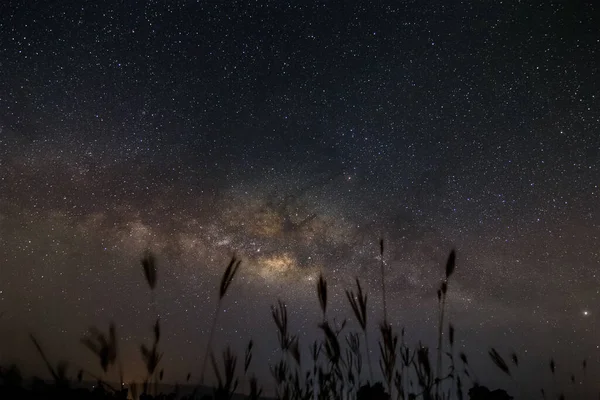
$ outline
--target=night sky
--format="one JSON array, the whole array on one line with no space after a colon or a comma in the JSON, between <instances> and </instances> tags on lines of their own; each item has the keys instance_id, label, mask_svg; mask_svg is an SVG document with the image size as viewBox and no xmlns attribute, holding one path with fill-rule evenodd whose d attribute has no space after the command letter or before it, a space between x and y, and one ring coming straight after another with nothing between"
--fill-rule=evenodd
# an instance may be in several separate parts
<instances>
[{"instance_id":1,"label":"night sky","mask_svg":"<svg viewBox=\"0 0 600 400\"><path fill-rule=\"evenodd\" d=\"M373 359L378 357L376 322L382 319L379 265L379 238L385 238L389 313L395 329L404 326L410 343L424 342L436 348L437 290L450 249L457 249L457 268L449 287L449 318L455 326L458 345L472 360L484 385L505 387L516 396L514 384L493 365L486 352L493 346L504 355L517 351L523 363L517 376L525 391L536 392L551 377L547 362L555 357L560 384L566 387L572 370L580 383L582 360L587 357L589 375L600 373L600 182L600 107L598 5L589 2L396 1L391 5L328 1L132 1L2 1L0 12L0 365L16 361L30 374L48 374L27 335L34 332L53 361L69 360L74 375L79 366L101 373L95 357L78 342L91 324L106 330L111 319L117 324L127 381L145 376L138 345L149 341L155 315L139 260L147 248L155 253L159 264L156 310L162 322L165 381L184 381L188 370L198 377L218 294L220 276L234 253L244 261L224 301L214 347L218 351L229 343L241 356L250 337L256 342L252 369L269 392L273 385L267 366L280 358L269 306L281 298L289 305L290 321L304 349L323 334L316 327L321 318L315 282L321 270L330 284L330 318L348 318L348 330L359 329L343 291L359 276L368 291ZM599 390L591 378L580 390Z\"/></svg>"}]
</instances>

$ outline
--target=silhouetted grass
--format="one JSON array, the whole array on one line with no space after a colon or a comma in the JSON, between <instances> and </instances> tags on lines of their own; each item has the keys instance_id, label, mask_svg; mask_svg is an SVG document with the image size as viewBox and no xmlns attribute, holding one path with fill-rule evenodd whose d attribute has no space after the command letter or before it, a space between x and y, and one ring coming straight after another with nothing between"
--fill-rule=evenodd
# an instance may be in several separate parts
<instances>
[{"instance_id":1,"label":"silhouetted grass","mask_svg":"<svg viewBox=\"0 0 600 400\"><path fill-rule=\"evenodd\" d=\"M90 327L87 335L81 339L82 344L97 356L102 370L106 374L109 368L116 363L118 351L117 346L116 328L114 323L110 323L108 336L106 335L96 328L94 327ZM123 384L123 376L121 370L120 375L120 383Z\"/></svg>"},{"instance_id":2,"label":"silhouetted grass","mask_svg":"<svg viewBox=\"0 0 600 400\"><path fill-rule=\"evenodd\" d=\"M218 300L214 314L206 349L200 375L200 382L203 383L208 355L209 354L217 322L222 306L222 301L238 270L241 263L234 255L230 261L221 279L219 287L219 295Z\"/></svg>"},{"instance_id":3,"label":"silhouetted grass","mask_svg":"<svg viewBox=\"0 0 600 400\"><path fill-rule=\"evenodd\" d=\"M157 394L156 387L158 382L156 376L157 368L162 358L163 354L158 350L158 346L160 339L160 326L159 321L157 318L153 330L154 334L153 339L153 343L150 348L143 343L140 347L141 354L147 371L147 376L143 385L143 393L147 393L149 385L154 384L154 393ZM165 371L161 371L161 375ZM158 378L162 380L162 376Z\"/></svg>"},{"instance_id":4,"label":"silhouetted grass","mask_svg":"<svg viewBox=\"0 0 600 400\"><path fill-rule=\"evenodd\" d=\"M383 307L383 311L384 319L383 323L387 325L388 321L387 312L386 295L385 284L385 279L384 256L384 240L380 239L380 256L381 278L382 299Z\"/></svg>"},{"instance_id":5,"label":"silhouetted grass","mask_svg":"<svg viewBox=\"0 0 600 400\"><path fill-rule=\"evenodd\" d=\"M217 379L217 385L214 396L215 400L230 400L238 385L238 380L235 376L237 362L237 358L233 353L229 347L223 352L223 371L221 372L216 359L213 353L211 353L211 360L214 372Z\"/></svg>"},{"instance_id":6,"label":"silhouetted grass","mask_svg":"<svg viewBox=\"0 0 600 400\"><path fill-rule=\"evenodd\" d=\"M146 377L142 386L142 394L145 395L151 390L156 396L158 392L157 386L159 381L163 379L164 370L158 371L158 366L163 356L158 347L161 337L160 318L157 311L155 294L155 290L157 283L157 265L155 256L151 252L147 250L141 260L141 263L145 278L150 290L151 296L151 303L153 314L157 317L152 328L153 336L152 344L150 347L143 343L140 346L140 351L146 370ZM134 384L137 391L137 385Z\"/></svg>"},{"instance_id":7,"label":"silhouetted grass","mask_svg":"<svg viewBox=\"0 0 600 400\"><path fill-rule=\"evenodd\" d=\"M373 379L372 364L370 358L370 354L368 342L367 315L367 295L363 293L359 279L356 278L357 291L356 295L352 290L346 290L346 295L351 306L353 312L363 332L364 337L367 357L367 361L369 369L369 375L371 382Z\"/></svg>"},{"instance_id":8,"label":"silhouetted grass","mask_svg":"<svg viewBox=\"0 0 600 400\"><path fill-rule=\"evenodd\" d=\"M388 319L385 282L384 241L380 239L379 244L383 320L379 322L378 363L383 381L375 383L370 354L368 337L369 323L368 295L356 277L356 289L345 289L345 295L358 325L358 331L347 330L346 319L339 323L326 317L329 295L326 277L320 273L316 286L316 295L322 314L314 325L323 336L309 346L310 359L302 364L300 336L290 331L288 306L281 300L271 307L271 315L276 328L278 344L281 351L281 359L269 366L275 385L275 397L280 400L365 400L412 399L435 400L464 399L467 382L471 386L467 393L471 400L512 398L502 391L491 391L481 385L464 352L455 354L456 327L445 320L449 282L456 269L456 251L451 251L445 265L444 276L438 290L438 340L434 365L430 349L420 342L415 349L406 344L404 327L397 333ZM151 345L141 344L140 349L147 375L139 395L139 385L132 381L123 391L122 368L120 372L121 388L117 390L104 382L109 371L118 363L119 357L115 324L111 322L107 335L93 326L82 339L82 344L94 354L104 375L102 379L80 368L76 380L81 383L84 373L100 383L94 392L69 389L68 363L52 364L38 340L31 334L31 340L54 381L53 385L45 388L47 396L41 395L34 398L42 399L61 394L63 398L72 398L73 393L84 399L124 398L129 390L133 398L147 400L168 397L158 393L158 382L163 380L165 372L159 365L163 355L159 348L162 336L161 324L156 309L154 293L158 283L156 258L147 251L141 261L144 276L152 295L151 301L156 318L152 331ZM234 256L226 267L218 287L218 298L200 376L201 383L204 379L206 364L209 357L217 383L213 395L214 400L231 400L239 387L248 399L257 400L263 391L256 377L251 374L254 342L249 340L244 352L243 367L238 368L238 356L228 346L218 358L211 349L214 333L223 301L238 271L241 261ZM16 367L0 368L0 393L19 394L20 398L33 398L32 391L22 390L22 380ZM494 347L488 353L492 363L516 384L515 375L521 363L520 358L514 351L505 359ZM540 391L541 398L567 398L563 391L559 390L557 380L558 368L552 357L548 366L554 385L551 395L545 388ZM362 378L364 366L363 359L365 351L369 373L368 379ZM576 381L575 373L567 375L573 392ZM582 379L586 378L587 360L583 360L581 371ZM447 344L442 338L447 328ZM188 373L185 380L190 381L192 373ZM177 391L168 398L176 398Z\"/></svg>"},{"instance_id":9,"label":"silhouetted grass","mask_svg":"<svg viewBox=\"0 0 600 400\"><path fill-rule=\"evenodd\" d=\"M447 295L449 280L454 271L455 267L456 254L454 250L452 250L446 262L445 277L438 290L438 299L440 312L438 330L438 345L437 352L436 375L437 379L436 386L436 396L440 397L439 383L442 375L443 363L443 342L442 338L444 326L444 318Z\"/></svg>"},{"instance_id":10,"label":"silhouetted grass","mask_svg":"<svg viewBox=\"0 0 600 400\"><path fill-rule=\"evenodd\" d=\"M53 378L56 386L61 386L65 387L68 386L68 379L66 375L68 364L64 361L59 362L56 368L54 368L48 359L40 344L33 334L30 334L30 338L34 345L44 362L49 372Z\"/></svg>"},{"instance_id":11,"label":"silhouetted grass","mask_svg":"<svg viewBox=\"0 0 600 400\"><path fill-rule=\"evenodd\" d=\"M317 293L319 301L320 306L323 314L323 321L327 320L326 319L327 301L327 285L326 281L321 273L319 276L317 283Z\"/></svg>"}]
</instances>

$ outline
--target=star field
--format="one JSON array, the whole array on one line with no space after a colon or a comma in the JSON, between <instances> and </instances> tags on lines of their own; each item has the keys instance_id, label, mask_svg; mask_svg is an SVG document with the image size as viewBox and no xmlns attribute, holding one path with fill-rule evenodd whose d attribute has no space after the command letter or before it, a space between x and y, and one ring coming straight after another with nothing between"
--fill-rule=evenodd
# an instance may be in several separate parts
<instances>
[{"instance_id":1,"label":"star field","mask_svg":"<svg viewBox=\"0 0 600 400\"><path fill-rule=\"evenodd\" d=\"M322 271L331 286L331 314L357 328L344 293L358 275L368 290L372 325L381 318L378 240L385 238L389 318L396 328L406 327L407 339L436 345L437 290L449 250L457 248L457 270L449 290L449 317L457 329L457 341L479 369L484 384L510 387L487 358L489 346L522 354L524 390L537 393L543 379L536 371L553 356L559 368L576 369L587 356L591 374L600 372L600 344L596 327L600 294L600 134L597 5L583 2L553 3L404 2L393 5L334 2L57 2L28 5L11 1L0 5L0 316L0 362L17 361L33 374L46 372L26 334L34 331L47 348L50 357L94 369L94 360L78 342L89 325L104 327L113 319L120 335L127 381L144 375L138 347L149 336L154 316L139 260L147 248L158 256L157 311L164 326L165 379L174 383L199 370L217 298L220 275L234 252L244 261L224 303L215 348L230 344L241 353L250 337L256 344L258 377L269 391L268 363L277 360L277 341L269 307L281 297L289 305L290 321L305 349L320 335L316 280ZM577 390L598 392L591 381Z\"/></svg>"}]
</instances>

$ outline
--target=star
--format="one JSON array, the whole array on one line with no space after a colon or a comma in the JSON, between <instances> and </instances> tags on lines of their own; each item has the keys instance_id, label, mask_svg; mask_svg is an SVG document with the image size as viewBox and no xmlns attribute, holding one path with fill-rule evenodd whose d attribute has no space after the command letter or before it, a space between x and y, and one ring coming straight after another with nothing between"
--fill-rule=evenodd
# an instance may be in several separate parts
<instances>
[{"instance_id":1,"label":"star","mask_svg":"<svg viewBox=\"0 0 600 400\"><path fill-rule=\"evenodd\" d=\"M397 2L385 7L366 7L358 2L219 1L113 2L83 0L32 7L14 0L0 12L0 70L0 363L13 359L32 366L32 375L46 372L23 336L34 330L52 354L67 361L86 363L75 344L86 326L114 319L132 366L125 371L127 380L141 380L139 349L155 310L164 325L164 368L174 383L193 370L206 344L222 271L234 254L243 261L223 305L215 354L227 343L240 350L247 339L257 338L255 361L277 354L270 307L280 298L287 303L292 334L303 338L302 349L323 338L317 288L321 273L328 285L327 318L349 321L341 338L357 328L346 294L358 278L368 300L369 319L378 333L385 287L390 323L406 329L406 342L426 344L434 354L437 344L437 293L450 249L457 249L456 269L448 283L446 324L456 326L456 338L474 358L489 346L529 348L530 366L546 364L548 354L571 361L573 349L555 344L577 342L581 353L596 347L592 324L600 286L598 242L599 125L600 117L597 31L591 5L570 6L565 2L452 2ZM139 258L148 250L157 255L157 284L152 296L144 287ZM264 387L272 382L268 361L251 366ZM482 357L481 378L498 373ZM378 334L369 337L369 349L378 349ZM600 374L600 365L589 364L589 375ZM552 335L529 335L535 331L544 332L552 325ZM524 386L536 380L523 371ZM379 371L379 358L372 358L372 369ZM379 257L381 239L386 240L383 258Z\"/></svg>"}]
</instances>

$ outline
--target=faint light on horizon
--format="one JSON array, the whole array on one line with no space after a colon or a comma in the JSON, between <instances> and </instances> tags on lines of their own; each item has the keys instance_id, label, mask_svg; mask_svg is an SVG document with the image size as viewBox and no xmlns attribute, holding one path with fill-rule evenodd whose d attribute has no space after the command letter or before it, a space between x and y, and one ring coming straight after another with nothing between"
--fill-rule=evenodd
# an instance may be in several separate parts
<instances>
[{"instance_id":1,"label":"faint light on horizon","mask_svg":"<svg viewBox=\"0 0 600 400\"><path fill-rule=\"evenodd\" d=\"M589 316L590 314L591 313L587 310L584 310L583 312L583 316Z\"/></svg>"}]
</instances>

